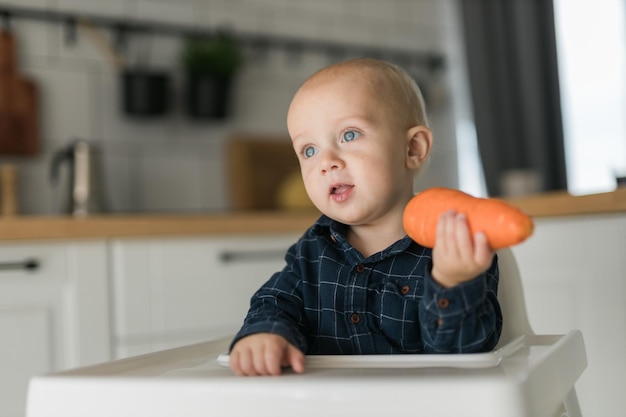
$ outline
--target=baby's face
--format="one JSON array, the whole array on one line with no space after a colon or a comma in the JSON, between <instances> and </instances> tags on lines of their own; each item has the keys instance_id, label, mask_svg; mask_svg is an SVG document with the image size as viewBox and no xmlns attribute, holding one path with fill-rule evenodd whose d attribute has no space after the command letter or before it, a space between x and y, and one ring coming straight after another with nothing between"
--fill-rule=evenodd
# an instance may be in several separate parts
<instances>
[{"instance_id":1,"label":"baby's face","mask_svg":"<svg viewBox=\"0 0 626 417\"><path fill-rule=\"evenodd\" d=\"M365 224L376 221L402 209L412 194L412 181L413 171L407 167L406 157L409 126L403 125L393 108L383 102L373 85L360 73L349 71L329 77L319 77L308 82L298 91L291 104L288 114L288 129L300 162L304 183L308 194L315 206L323 213L334 219L349 225Z\"/></svg>"}]
</instances>

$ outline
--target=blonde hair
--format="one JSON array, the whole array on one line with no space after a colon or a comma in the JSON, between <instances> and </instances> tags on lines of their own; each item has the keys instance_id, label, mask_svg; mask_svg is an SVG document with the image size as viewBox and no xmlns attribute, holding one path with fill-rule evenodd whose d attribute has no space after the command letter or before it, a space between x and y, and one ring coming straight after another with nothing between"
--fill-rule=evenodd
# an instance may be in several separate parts
<instances>
[{"instance_id":1,"label":"blonde hair","mask_svg":"<svg viewBox=\"0 0 626 417\"><path fill-rule=\"evenodd\" d=\"M323 68L312 75L305 83L330 77L334 76L346 70L355 69L361 71L368 76L367 81L371 82L374 89L393 110L397 114L403 116L408 128L419 125L428 126L428 122L422 93L416 83L405 70L400 67L382 60L367 58L359 58L339 62Z\"/></svg>"}]
</instances>

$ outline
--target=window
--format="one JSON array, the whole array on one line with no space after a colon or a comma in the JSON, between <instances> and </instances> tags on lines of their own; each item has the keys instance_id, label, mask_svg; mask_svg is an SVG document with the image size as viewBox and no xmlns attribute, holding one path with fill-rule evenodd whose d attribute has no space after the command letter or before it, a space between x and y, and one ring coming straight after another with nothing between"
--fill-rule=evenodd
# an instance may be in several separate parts
<instances>
[{"instance_id":1,"label":"window","mask_svg":"<svg viewBox=\"0 0 626 417\"><path fill-rule=\"evenodd\" d=\"M624 0L604 0L593 2L586 0L554 0L557 45L568 185L571 194L586 194L613 190L616 186L615 176L626 176L626 38Z\"/></svg>"}]
</instances>

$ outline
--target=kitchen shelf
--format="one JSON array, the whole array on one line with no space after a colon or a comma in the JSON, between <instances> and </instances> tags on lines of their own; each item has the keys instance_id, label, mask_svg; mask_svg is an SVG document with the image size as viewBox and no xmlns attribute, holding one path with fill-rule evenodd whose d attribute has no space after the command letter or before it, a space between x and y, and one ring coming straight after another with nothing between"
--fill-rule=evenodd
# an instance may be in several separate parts
<instances>
[{"instance_id":1,"label":"kitchen shelf","mask_svg":"<svg viewBox=\"0 0 626 417\"><path fill-rule=\"evenodd\" d=\"M289 53L310 52L326 54L333 56L356 56L383 57L404 66L416 65L427 69L433 73L444 68L445 58L439 53L396 48L378 47L360 44L338 42L237 31L230 34L242 45L261 50L268 49L282 49ZM213 29L196 27L166 22L143 21L136 19L131 19L94 14L87 14L56 10L45 10L36 8L0 5L0 16L4 21L4 27L9 26L11 19L16 18L44 21L67 25L67 42L73 41L76 36L76 25L81 22L87 22L94 26L110 29L115 33L118 47L123 45L127 36L138 33L147 33L189 37L210 37L218 35L224 29Z\"/></svg>"}]
</instances>

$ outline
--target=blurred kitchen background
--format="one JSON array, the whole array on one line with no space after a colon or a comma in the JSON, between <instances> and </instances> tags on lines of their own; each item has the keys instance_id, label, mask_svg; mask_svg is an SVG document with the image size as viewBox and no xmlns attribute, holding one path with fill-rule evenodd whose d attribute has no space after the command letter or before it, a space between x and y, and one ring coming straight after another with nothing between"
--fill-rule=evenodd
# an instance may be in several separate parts
<instances>
[{"instance_id":1,"label":"blurred kitchen background","mask_svg":"<svg viewBox=\"0 0 626 417\"><path fill-rule=\"evenodd\" d=\"M319 0L315 1L253 0L7 0L0 2L0 25L14 35L17 73L33 82L38 93L36 149L25 156L2 152L0 162L14 166L18 213L37 216L64 212L69 164L59 163L58 182L51 181L52 160L77 139L87 140L97 158L97 176L102 181L103 210L116 213L221 211L235 208L230 147L237 139L288 141L284 116L293 93L312 72L332 62L361 54L368 47L372 55L399 63L413 75L424 92L435 143L431 163L419 182L419 188L434 186L458 187L475 194L488 194L477 146L475 120L500 118L494 112L475 117L470 85L464 26L472 19L456 0ZM588 2L555 0L556 25L561 85L551 86L565 105L553 112L557 143L564 136L561 152L567 160L561 170L562 181L546 188L543 173L530 163L507 172L508 187L489 194L528 193L568 187L574 193L609 191L615 187L615 178L626 172L626 146L624 138L624 14L622 1L608 0L589 6ZM216 32L221 31L246 40L243 44L243 64L235 75L228 116L218 119L191 118L186 109L186 74L181 57L185 39L181 34L156 29L160 26ZM169 96L161 114L146 116L129 115L123 106L122 71L140 68L161 72L169 77ZM92 22L20 17L17 9L92 17ZM151 31L124 30L99 25L96 17L156 27ZM324 47L316 49L284 41L321 42ZM529 158L545 156L542 148L532 147ZM535 26L517 28L519 33L535 33ZM115 62L115 52L125 61L125 69ZM504 144L507 151L519 153L517 148ZM523 133L529 138L535 134L532 129ZM575 96L585 89L587 96ZM576 19L586 18L584 26ZM597 48L598 43L611 49Z\"/></svg>"},{"instance_id":2,"label":"blurred kitchen background","mask_svg":"<svg viewBox=\"0 0 626 417\"><path fill-rule=\"evenodd\" d=\"M415 79L424 93L435 141L430 165L417 181L416 191L433 186L457 187L474 194L511 197L542 193L516 200L537 221L533 238L513 248L521 269L530 322L537 334L563 334L574 328L583 330L589 365L577 386L585 415L608 417L624 414L621 399L626 377L626 279L626 193L616 189L619 178L626 179L626 41L624 0L186 0L0 0L0 270L0 335L0 417L23 417L29 377L40 374L217 338L236 331L248 307L249 295L283 264L284 252L317 217L316 211L289 213L261 209L307 206L286 127L286 112L294 92L315 70L339 60L367 54L401 64ZM182 62L190 32L214 35L212 40L238 40L243 60L234 74L227 112L206 117L215 108L201 99L190 113L186 88L189 73ZM124 90L124 73L161 74L149 79L153 90L140 82ZM117 214L77 220L64 214L83 211ZM83 197L98 181L101 200ZM80 210L67 205L72 184ZM192 91L218 91L209 83ZM142 99L125 102L125 92Z\"/></svg>"}]
</instances>

